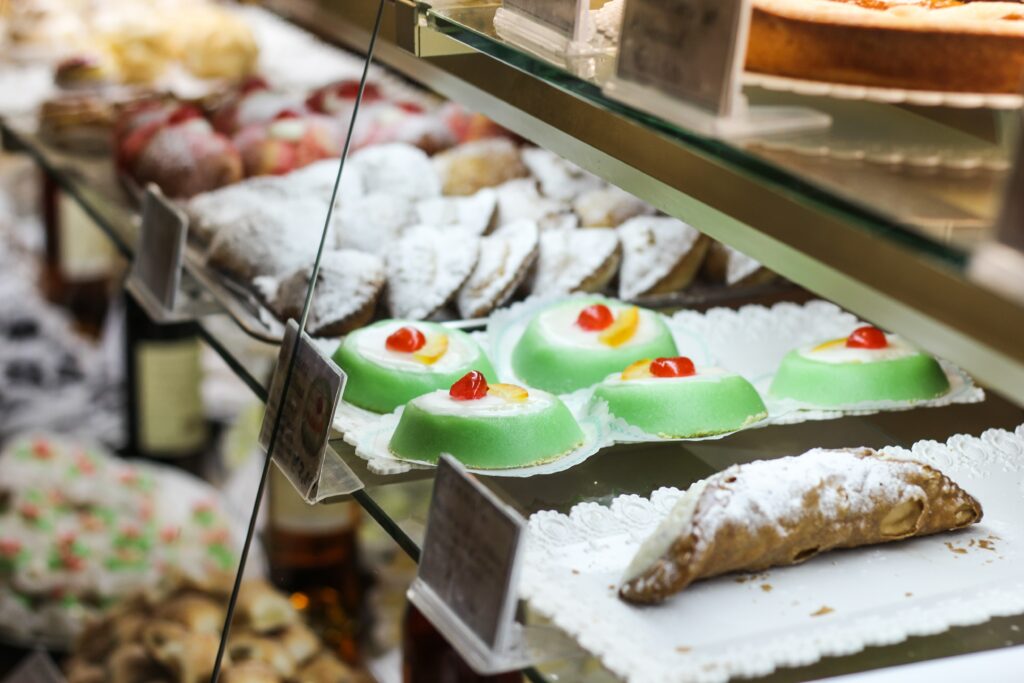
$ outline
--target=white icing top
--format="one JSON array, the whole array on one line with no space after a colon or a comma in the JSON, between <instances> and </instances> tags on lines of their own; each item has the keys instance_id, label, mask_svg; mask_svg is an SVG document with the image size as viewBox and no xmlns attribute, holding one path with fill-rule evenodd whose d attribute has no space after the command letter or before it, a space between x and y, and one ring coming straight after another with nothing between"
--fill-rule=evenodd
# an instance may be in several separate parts
<instances>
[{"instance_id":1,"label":"white icing top","mask_svg":"<svg viewBox=\"0 0 1024 683\"><path fill-rule=\"evenodd\" d=\"M409 229L399 241L391 246L386 258L388 278L388 300L391 313L396 318L422 319L427 318L450 301L472 272L476 264L479 250L479 239L473 236L426 226L417 226Z\"/></svg>"},{"instance_id":2,"label":"white icing top","mask_svg":"<svg viewBox=\"0 0 1024 683\"><path fill-rule=\"evenodd\" d=\"M619 296L623 299L633 299L646 293L659 284L682 260L693 249L701 235L695 228L675 218L650 216L641 216L629 220L619 227L618 231L623 251L623 260L620 273Z\"/></svg>"},{"instance_id":3,"label":"white icing top","mask_svg":"<svg viewBox=\"0 0 1024 683\"><path fill-rule=\"evenodd\" d=\"M530 178L523 178L508 181L495 188L497 195L497 225L503 225L520 220L526 219L538 221L550 216L555 216L568 212L569 207L567 203L559 200L543 197L538 192L535 179Z\"/></svg>"},{"instance_id":4,"label":"white icing top","mask_svg":"<svg viewBox=\"0 0 1024 683\"><path fill-rule=\"evenodd\" d=\"M849 348L843 343L816 351L813 350L816 344L803 347L798 350L799 355L805 358L820 362L833 364L852 363L866 363L895 360L916 355L920 353L896 335L887 334L888 346L881 349Z\"/></svg>"},{"instance_id":5,"label":"white icing top","mask_svg":"<svg viewBox=\"0 0 1024 683\"><path fill-rule=\"evenodd\" d=\"M602 330L592 331L585 330L576 323L581 310L590 304L581 304L573 306L557 306L541 313L537 320L541 334L551 342L566 346L573 346L583 349L599 349L608 350L613 348L598 340ZM655 313L639 308L639 322L635 333L628 341L616 348L621 348L652 341L662 330ZM611 302L607 304L617 319L628 306Z\"/></svg>"},{"instance_id":6,"label":"white icing top","mask_svg":"<svg viewBox=\"0 0 1024 683\"><path fill-rule=\"evenodd\" d=\"M377 326L367 327L351 336L357 354L376 364L388 368L408 372L437 373L449 373L457 371L476 359L480 353L460 335L448 335L448 350L434 364L428 365L414 358L414 354L394 351L387 348L386 343L387 338L401 327L408 326L409 322L396 320ZM438 333L426 327L418 327L429 343L432 336Z\"/></svg>"},{"instance_id":7,"label":"white icing top","mask_svg":"<svg viewBox=\"0 0 1024 683\"><path fill-rule=\"evenodd\" d=\"M540 238L540 252L531 288L531 293L568 293L578 291L587 279L593 276L617 254L619 247L616 231L608 229L587 229L583 230L550 230L542 232ZM605 283L595 283L589 292L599 288Z\"/></svg>"},{"instance_id":8,"label":"white icing top","mask_svg":"<svg viewBox=\"0 0 1024 683\"><path fill-rule=\"evenodd\" d=\"M737 374L718 367L708 367L706 368L696 368L696 373L692 375L679 377L645 377L625 380L621 378L621 373L615 373L608 376L602 383L607 384L646 385L653 384L707 382L718 382L728 377L736 376Z\"/></svg>"},{"instance_id":9,"label":"white icing top","mask_svg":"<svg viewBox=\"0 0 1024 683\"><path fill-rule=\"evenodd\" d=\"M553 406L557 399L549 393L530 388L528 398L522 402L511 401L501 397L489 394L478 400L456 400L451 397L448 390L439 390L421 396L410 402L421 409L432 414L462 417L488 418L493 417L507 417L540 412Z\"/></svg>"},{"instance_id":10,"label":"white icing top","mask_svg":"<svg viewBox=\"0 0 1024 683\"><path fill-rule=\"evenodd\" d=\"M442 227L464 230L476 235L483 235L490 231L496 210L497 196L492 188L484 188L473 195L465 197L438 197L422 200L415 207L421 223Z\"/></svg>"}]
</instances>

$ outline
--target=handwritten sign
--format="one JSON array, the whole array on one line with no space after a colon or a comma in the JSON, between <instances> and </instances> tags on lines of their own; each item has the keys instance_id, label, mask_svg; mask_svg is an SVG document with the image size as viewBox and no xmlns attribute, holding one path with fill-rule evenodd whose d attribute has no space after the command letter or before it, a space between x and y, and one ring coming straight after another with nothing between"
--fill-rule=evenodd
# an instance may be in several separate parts
<instances>
[{"instance_id":1,"label":"handwritten sign","mask_svg":"<svg viewBox=\"0 0 1024 683\"><path fill-rule=\"evenodd\" d=\"M147 298L149 302L139 300L144 306L148 303L154 304L166 311L174 311L182 273L182 262L187 234L187 220L183 213L165 198L157 187L151 184L147 188L143 203L141 230L131 273L129 279L133 294L138 298Z\"/></svg>"},{"instance_id":2,"label":"handwritten sign","mask_svg":"<svg viewBox=\"0 0 1024 683\"><path fill-rule=\"evenodd\" d=\"M267 406L258 441L265 450L269 450L272 433L276 423L279 429L272 455L274 461L299 493L310 503L316 500L319 481L323 468L333 416L347 379L345 373L320 351L305 332L299 337L298 326L294 320L289 320L271 384ZM297 344L295 360L286 395L282 396L289 363ZM277 416L280 411L282 417L278 423ZM344 466L340 459L337 464Z\"/></svg>"},{"instance_id":3,"label":"handwritten sign","mask_svg":"<svg viewBox=\"0 0 1024 683\"><path fill-rule=\"evenodd\" d=\"M722 116L731 115L739 92L739 79L745 53L751 10L750 0L629 0L625 6L615 78L620 85L626 83L652 89L665 96Z\"/></svg>"},{"instance_id":4,"label":"handwritten sign","mask_svg":"<svg viewBox=\"0 0 1024 683\"><path fill-rule=\"evenodd\" d=\"M502 652L508 647L518 598L517 587L525 520L473 477L453 458L444 454L438 465L417 581L464 629L460 629L493 652ZM434 624L451 639L453 630ZM432 610L424 609L417 601L417 605L430 619Z\"/></svg>"}]
</instances>

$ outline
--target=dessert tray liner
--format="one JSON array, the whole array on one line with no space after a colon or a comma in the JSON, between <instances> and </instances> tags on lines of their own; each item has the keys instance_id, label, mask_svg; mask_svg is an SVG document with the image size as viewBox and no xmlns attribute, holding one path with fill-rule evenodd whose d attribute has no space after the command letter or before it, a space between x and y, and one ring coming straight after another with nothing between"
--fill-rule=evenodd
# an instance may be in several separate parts
<instances>
[{"instance_id":1,"label":"dessert tray liner","mask_svg":"<svg viewBox=\"0 0 1024 683\"><path fill-rule=\"evenodd\" d=\"M744 376L760 391L768 409L768 418L745 429L867 414L983 401L984 393L969 376L953 364L940 361L952 388L948 393L936 399L924 401L885 401L836 406L826 410L793 402L767 399L767 390L783 356L793 348L846 335L860 323L856 317L825 301L812 301L802 305L783 303L769 307L753 305L738 309L716 308L703 313L683 310L666 319L681 354L690 357L697 366L720 366ZM492 476L524 477L558 472L574 466L612 444L670 440L642 432L609 415L605 404L591 401L592 387L560 396L578 420L587 438L579 448L553 462L505 470L470 470ZM399 459L390 453L388 444L401 416L402 407L388 415L377 415L342 401L336 411L333 426L375 474L396 474L433 465ZM511 369L511 353L529 321L540 311L556 302L580 297L547 297L527 300L491 314L486 332L471 333L488 354L501 381L527 386ZM719 439L729 435L723 434L704 439Z\"/></svg>"},{"instance_id":2,"label":"dessert tray liner","mask_svg":"<svg viewBox=\"0 0 1024 683\"><path fill-rule=\"evenodd\" d=\"M909 450L890 446L881 451L897 457L911 457L939 468L982 502L985 515L981 523L960 531L877 546L825 553L800 566L772 569L755 575L729 575L696 583L659 606L636 607L618 599L616 591L625 569L638 548L681 495L678 489L660 488L649 499L633 495L617 497L609 506L592 503L577 504L567 516L546 510L531 517L520 591L535 611L549 618L624 680L669 683L710 683L769 674L777 668L806 665L825 657L855 653L868 646L898 643L911 636L940 633L954 626L977 624L994 617L1024 613L1024 435L1024 424L1014 432L990 430L977 437L958 435L946 442L920 441Z\"/></svg>"}]
</instances>

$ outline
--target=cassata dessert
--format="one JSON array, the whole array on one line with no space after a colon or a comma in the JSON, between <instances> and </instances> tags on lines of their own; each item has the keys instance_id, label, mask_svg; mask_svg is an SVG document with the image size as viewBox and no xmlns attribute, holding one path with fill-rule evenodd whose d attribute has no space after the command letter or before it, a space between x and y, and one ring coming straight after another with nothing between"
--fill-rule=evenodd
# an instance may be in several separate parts
<instances>
[{"instance_id":1,"label":"cassata dessert","mask_svg":"<svg viewBox=\"0 0 1024 683\"><path fill-rule=\"evenodd\" d=\"M333 355L333 361L349 375L343 399L353 405L378 413L387 413L417 397L438 389L446 389L470 370L479 370L485 377L496 378L490 362L480 347L465 332L444 327L435 323L397 320L383 320L349 334Z\"/></svg>"},{"instance_id":2,"label":"cassata dessert","mask_svg":"<svg viewBox=\"0 0 1024 683\"><path fill-rule=\"evenodd\" d=\"M752 385L740 375L718 368L696 368L691 359L684 357L642 359L627 367L622 373L609 376L595 388L594 401L605 401L612 415L646 432L666 438L690 438L708 436L735 431L767 417L767 410L760 396Z\"/></svg>"},{"instance_id":3,"label":"cassata dessert","mask_svg":"<svg viewBox=\"0 0 1024 683\"><path fill-rule=\"evenodd\" d=\"M483 469L505 469L539 464L556 460L583 444L584 434L567 407L555 396L547 392L506 384L488 384L482 373L472 370L446 390L440 390L418 397L406 405L389 445L393 454L400 458L435 464L441 453L449 453L469 467Z\"/></svg>"},{"instance_id":4,"label":"cassata dessert","mask_svg":"<svg viewBox=\"0 0 1024 683\"><path fill-rule=\"evenodd\" d=\"M884 400L925 400L935 398L949 392L949 382L938 362L932 357L912 347L896 335L888 335L878 328L866 326L855 329L849 336L794 350L785 356L769 390L770 396L825 406Z\"/></svg>"},{"instance_id":5,"label":"cassata dessert","mask_svg":"<svg viewBox=\"0 0 1024 683\"><path fill-rule=\"evenodd\" d=\"M657 313L617 301L597 298L584 298L557 304L539 313L528 325L513 351L512 362L514 372L521 380L534 387L557 393L566 393L598 383L611 374L640 359L677 356L678 351L668 328Z\"/></svg>"}]
</instances>

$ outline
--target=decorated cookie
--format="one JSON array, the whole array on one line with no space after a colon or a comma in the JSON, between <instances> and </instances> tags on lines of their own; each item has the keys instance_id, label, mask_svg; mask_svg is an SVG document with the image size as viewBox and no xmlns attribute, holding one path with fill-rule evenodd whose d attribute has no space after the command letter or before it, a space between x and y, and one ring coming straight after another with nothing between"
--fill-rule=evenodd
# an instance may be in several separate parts
<instances>
[{"instance_id":1,"label":"decorated cookie","mask_svg":"<svg viewBox=\"0 0 1024 683\"><path fill-rule=\"evenodd\" d=\"M444 327L435 323L398 320L384 320L354 332L346 337L333 356L333 361L347 373L348 379L343 399L351 404L374 412L387 413L417 397L435 390L445 388L471 370L478 370L486 377L495 378L491 364L478 345L465 332Z\"/></svg>"},{"instance_id":2,"label":"decorated cookie","mask_svg":"<svg viewBox=\"0 0 1024 683\"><path fill-rule=\"evenodd\" d=\"M349 250L339 250L325 253L322 258L307 325L308 332L314 336L340 336L367 323L372 317L385 283L385 271L383 261L375 255ZM312 270L311 264L299 268L275 285L264 279L256 280L256 286L263 294L269 306L282 321L300 319Z\"/></svg>"},{"instance_id":3,"label":"decorated cookie","mask_svg":"<svg viewBox=\"0 0 1024 683\"><path fill-rule=\"evenodd\" d=\"M543 232L540 237L540 254L529 286L532 294L587 292L598 292L604 289L616 273L620 262L620 249L616 231L609 229L594 229L590 230L553 230Z\"/></svg>"},{"instance_id":4,"label":"decorated cookie","mask_svg":"<svg viewBox=\"0 0 1024 683\"><path fill-rule=\"evenodd\" d=\"M584 442L584 434L568 409L557 397L549 393L508 384L489 384L482 373L474 371L467 374L446 389L434 391L412 400L405 408L389 445L391 452L403 459L435 463L442 453L449 453L469 467L484 469L503 469L533 465L553 461L579 447Z\"/></svg>"},{"instance_id":5,"label":"decorated cookie","mask_svg":"<svg viewBox=\"0 0 1024 683\"><path fill-rule=\"evenodd\" d=\"M647 295L666 294L681 290L692 282L707 250L708 239L694 228L674 218L651 216L641 216L629 220L617 228L623 252L619 283L619 296L623 299L630 300Z\"/></svg>"},{"instance_id":6,"label":"decorated cookie","mask_svg":"<svg viewBox=\"0 0 1024 683\"><path fill-rule=\"evenodd\" d=\"M620 373L611 375L595 388L594 399L606 402L611 414L644 431L665 438L696 438L735 431L767 417L767 410L760 396L751 384L741 376L718 368L696 368L689 358L676 356L636 361Z\"/></svg>"},{"instance_id":7,"label":"decorated cookie","mask_svg":"<svg viewBox=\"0 0 1024 683\"><path fill-rule=\"evenodd\" d=\"M508 300L526 277L538 254L539 232L534 221L524 220L506 225L480 241L480 256L473 273L458 294L457 303L460 315L464 318L482 317Z\"/></svg>"},{"instance_id":8,"label":"decorated cookie","mask_svg":"<svg viewBox=\"0 0 1024 683\"><path fill-rule=\"evenodd\" d=\"M419 226L409 230L399 241L391 246L386 257L389 308L393 316L398 318L421 319L428 318L448 303L465 283L476 265L479 251L479 240L474 236L427 226Z\"/></svg>"},{"instance_id":9,"label":"decorated cookie","mask_svg":"<svg viewBox=\"0 0 1024 683\"><path fill-rule=\"evenodd\" d=\"M472 195L464 197L438 197L422 200L415 206L420 223L439 227L456 229L480 236L490 233L495 226L495 215L497 204L497 195L494 189L485 188Z\"/></svg>"},{"instance_id":10,"label":"decorated cookie","mask_svg":"<svg viewBox=\"0 0 1024 683\"><path fill-rule=\"evenodd\" d=\"M520 158L518 149L514 143L505 138L492 138L465 143L434 156L432 160L435 168L441 178L444 195L472 195L482 188L497 186L509 180L526 176L527 170Z\"/></svg>"},{"instance_id":11,"label":"decorated cookie","mask_svg":"<svg viewBox=\"0 0 1024 683\"><path fill-rule=\"evenodd\" d=\"M677 348L665 323L657 313L616 301L598 298L579 298L553 305L539 313L529 324L513 350L512 363L515 374L529 385L557 393L567 393L598 383L610 374L644 358L677 356Z\"/></svg>"},{"instance_id":12,"label":"decorated cookie","mask_svg":"<svg viewBox=\"0 0 1024 683\"><path fill-rule=\"evenodd\" d=\"M579 217L581 225L585 227L616 227L627 220L636 216L654 214L654 208L645 202L617 187L608 185L583 192L573 200L573 209Z\"/></svg>"},{"instance_id":13,"label":"decorated cookie","mask_svg":"<svg viewBox=\"0 0 1024 683\"><path fill-rule=\"evenodd\" d=\"M947 377L936 360L912 347L896 335L888 335L878 328L867 326L854 330L849 336L794 350L785 356L768 392L774 398L792 399L810 404L826 406L888 400L903 401L934 399L948 392L950 387Z\"/></svg>"}]
</instances>

